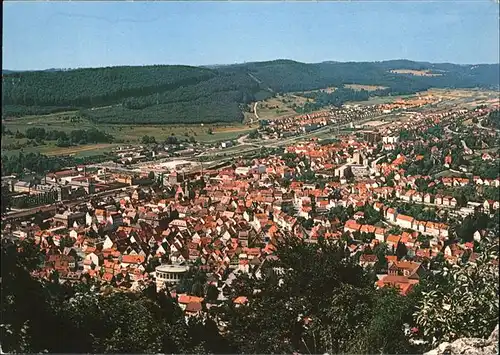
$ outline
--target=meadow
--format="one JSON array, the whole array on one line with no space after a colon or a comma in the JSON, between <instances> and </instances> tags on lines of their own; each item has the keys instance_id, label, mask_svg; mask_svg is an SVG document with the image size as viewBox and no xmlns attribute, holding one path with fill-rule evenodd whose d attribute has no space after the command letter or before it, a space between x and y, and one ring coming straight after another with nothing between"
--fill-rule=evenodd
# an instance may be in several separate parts
<instances>
[{"instance_id":1,"label":"meadow","mask_svg":"<svg viewBox=\"0 0 500 355\"><path fill-rule=\"evenodd\" d=\"M79 112L65 112L46 115L28 116L3 120L2 124L14 134L18 131L24 133L29 127L43 128L47 130L53 130L64 131L68 133L74 130L94 128L109 134L114 138L114 144L90 144L67 147L57 147L54 141L46 141L44 145L22 147L23 152L38 152L48 155L68 155L87 156L101 154L120 144L139 144L145 135L155 138L157 142L161 142L173 135L180 140L189 140L192 136L197 142L208 143L216 143L222 141L235 139L257 128L257 124L247 125L240 123L216 124L164 125L103 124L96 124L79 116ZM2 154L18 154L21 149L11 149L16 143L24 144L28 141L25 137L20 139L5 134L2 138Z\"/></svg>"}]
</instances>

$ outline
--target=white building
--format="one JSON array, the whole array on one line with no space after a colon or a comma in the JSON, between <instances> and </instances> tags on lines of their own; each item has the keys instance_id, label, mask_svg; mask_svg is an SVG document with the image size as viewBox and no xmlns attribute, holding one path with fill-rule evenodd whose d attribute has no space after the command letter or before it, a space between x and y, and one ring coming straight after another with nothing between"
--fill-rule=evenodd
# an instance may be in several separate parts
<instances>
[{"instance_id":1,"label":"white building","mask_svg":"<svg viewBox=\"0 0 500 355\"><path fill-rule=\"evenodd\" d=\"M190 268L186 265L176 265L164 264L157 267L156 266L155 273L157 292L165 288L166 288L166 284L178 284L183 276Z\"/></svg>"},{"instance_id":2,"label":"white building","mask_svg":"<svg viewBox=\"0 0 500 355\"><path fill-rule=\"evenodd\" d=\"M237 167L235 170L235 174L238 175L248 175L250 170L250 168L248 167Z\"/></svg>"},{"instance_id":3,"label":"white building","mask_svg":"<svg viewBox=\"0 0 500 355\"><path fill-rule=\"evenodd\" d=\"M387 144L391 144L396 143L399 141L399 137L397 136L383 136L382 139L383 143Z\"/></svg>"}]
</instances>

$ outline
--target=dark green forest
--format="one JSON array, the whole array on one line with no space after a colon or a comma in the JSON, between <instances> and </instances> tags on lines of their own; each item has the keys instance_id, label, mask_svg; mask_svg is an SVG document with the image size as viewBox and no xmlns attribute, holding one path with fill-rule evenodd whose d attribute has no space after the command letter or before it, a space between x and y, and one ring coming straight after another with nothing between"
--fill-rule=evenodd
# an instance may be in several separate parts
<instances>
[{"instance_id":1,"label":"dark green forest","mask_svg":"<svg viewBox=\"0 0 500 355\"><path fill-rule=\"evenodd\" d=\"M486 88L498 87L498 65L480 65L476 66L445 64L418 63L405 60L368 63L345 63L329 62L309 64L286 60L231 65L212 68L161 65L136 67L131 66L52 71L16 72L3 73L2 80L3 118L35 114L43 114L71 110L81 110L84 116L97 123L200 123L241 121L246 104L280 93L311 90L347 84L379 85L389 88L380 92L362 93L346 90L332 98L323 98L322 103L340 105L344 102L362 99L370 95L391 95L408 94L434 87L465 88L477 87ZM432 77L406 75L390 73L390 69L426 69L441 75Z\"/></svg>"},{"instance_id":2,"label":"dark green forest","mask_svg":"<svg viewBox=\"0 0 500 355\"><path fill-rule=\"evenodd\" d=\"M366 101L372 96L383 96L390 93L390 89L370 91L362 90L355 90L343 87L341 87L333 92L329 93L321 91L316 91L304 94L305 97L314 99L314 102L306 102L303 107L298 108L296 112L303 113L307 113L315 111L327 106L332 106L341 107L345 102L352 101Z\"/></svg>"}]
</instances>

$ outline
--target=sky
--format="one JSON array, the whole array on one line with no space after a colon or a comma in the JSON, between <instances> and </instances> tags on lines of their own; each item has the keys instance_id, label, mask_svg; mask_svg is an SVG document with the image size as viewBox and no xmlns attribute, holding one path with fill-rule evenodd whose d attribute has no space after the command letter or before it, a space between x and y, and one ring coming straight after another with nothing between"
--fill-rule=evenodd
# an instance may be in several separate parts
<instances>
[{"instance_id":1,"label":"sky","mask_svg":"<svg viewBox=\"0 0 500 355\"><path fill-rule=\"evenodd\" d=\"M131 65L170 64L198 65L225 64L281 59L290 59L311 63L326 61L377 61L395 59L466 64L499 63L499 4L492 0L388 1L365 1L335 2L318 1L302 2L287 1L271 2L258 1L178 2L50 2L3 2L3 69L23 70Z\"/></svg>"}]
</instances>

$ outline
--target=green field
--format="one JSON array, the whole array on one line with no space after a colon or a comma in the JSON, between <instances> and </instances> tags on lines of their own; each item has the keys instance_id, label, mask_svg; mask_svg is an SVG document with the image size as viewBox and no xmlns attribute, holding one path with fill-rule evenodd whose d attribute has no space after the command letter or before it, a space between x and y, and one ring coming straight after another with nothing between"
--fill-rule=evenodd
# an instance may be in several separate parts
<instances>
[{"instance_id":1,"label":"green field","mask_svg":"<svg viewBox=\"0 0 500 355\"><path fill-rule=\"evenodd\" d=\"M167 125L159 125L95 124L88 120L80 118L77 112L66 112L46 115L21 117L2 121L6 128L14 133L18 131L24 133L28 128L33 127L70 132L74 130L95 128L113 136L116 144L97 144L83 145L64 148L55 146L55 142L46 140L45 145L22 147L23 152L38 152L48 155L67 155L74 154L80 156L85 156L101 154L120 144L139 144L142 137L146 135L155 137L156 141L161 142L171 135L175 135L180 140L186 140L193 136L197 142L210 143L235 139L239 136L257 128L257 124L252 126L241 124L217 124ZM17 139L13 136L4 135L2 139L2 154L18 154L21 149L9 149L15 143L23 144L27 142L27 138Z\"/></svg>"},{"instance_id":2,"label":"green field","mask_svg":"<svg viewBox=\"0 0 500 355\"><path fill-rule=\"evenodd\" d=\"M372 97L366 101L352 102L348 102L345 104L352 105L358 105L362 106L367 105L377 105L382 104L391 103L397 100L404 99L412 98L415 97L415 93L410 95L391 96L387 96L379 97L380 96Z\"/></svg>"}]
</instances>

